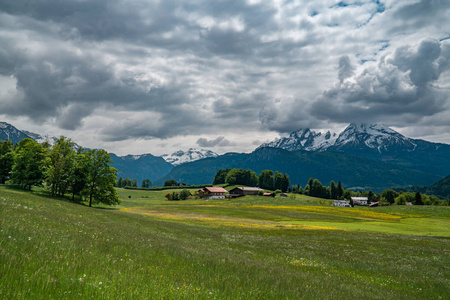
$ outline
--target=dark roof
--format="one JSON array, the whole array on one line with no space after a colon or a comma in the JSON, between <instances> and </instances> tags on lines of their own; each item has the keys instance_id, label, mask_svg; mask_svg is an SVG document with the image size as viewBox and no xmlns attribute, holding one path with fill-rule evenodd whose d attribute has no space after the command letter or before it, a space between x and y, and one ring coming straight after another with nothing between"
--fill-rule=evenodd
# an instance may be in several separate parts
<instances>
[{"instance_id":1,"label":"dark roof","mask_svg":"<svg viewBox=\"0 0 450 300\"><path fill-rule=\"evenodd\" d=\"M262 191L262 189L257 187L237 187L234 189L239 189L243 191L248 191L257 192Z\"/></svg>"}]
</instances>

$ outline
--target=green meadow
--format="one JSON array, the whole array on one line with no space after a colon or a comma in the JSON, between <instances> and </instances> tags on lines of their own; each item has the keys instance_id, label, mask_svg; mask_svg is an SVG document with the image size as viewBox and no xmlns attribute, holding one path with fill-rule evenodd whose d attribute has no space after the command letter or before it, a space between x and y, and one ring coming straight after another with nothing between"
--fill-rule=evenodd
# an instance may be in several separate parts
<instances>
[{"instance_id":1,"label":"green meadow","mask_svg":"<svg viewBox=\"0 0 450 300\"><path fill-rule=\"evenodd\" d=\"M145 191L118 189L122 205L115 207L98 206L93 208L50 197L42 190L24 191L2 186L0 190L0 299L350 299L450 299L450 207L436 206L396 206L372 208L337 208L331 206L331 201L300 195L272 198L251 196L230 200L205 200L167 201L163 196L171 191Z\"/></svg>"}]
</instances>

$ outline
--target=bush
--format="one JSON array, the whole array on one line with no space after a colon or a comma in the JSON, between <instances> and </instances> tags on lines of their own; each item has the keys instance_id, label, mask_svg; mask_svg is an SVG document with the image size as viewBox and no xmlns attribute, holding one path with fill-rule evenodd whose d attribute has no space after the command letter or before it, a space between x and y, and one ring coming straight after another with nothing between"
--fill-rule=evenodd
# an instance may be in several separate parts
<instances>
[{"instance_id":1,"label":"bush","mask_svg":"<svg viewBox=\"0 0 450 300\"><path fill-rule=\"evenodd\" d=\"M186 200L191 194L187 189L183 189L180 193L179 196L181 201L182 200Z\"/></svg>"}]
</instances>

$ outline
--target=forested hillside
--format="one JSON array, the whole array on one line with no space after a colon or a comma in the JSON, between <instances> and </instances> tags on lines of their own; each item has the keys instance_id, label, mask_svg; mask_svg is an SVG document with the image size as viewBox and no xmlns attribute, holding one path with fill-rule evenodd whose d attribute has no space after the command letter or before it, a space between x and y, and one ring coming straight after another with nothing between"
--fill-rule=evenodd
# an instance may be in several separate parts
<instances>
[{"instance_id":1,"label":"forested hillside","mask_svg":"<svg viewBox=\"0 0 450 300\"><path fill-rule=\"evenodd\" d=\"M366 159L343 153L333 152L323 152L291 151L275 148L260 148L249 154L230 153L214 158L210 158L177 166L166 176L155 183L159 185L166 179L171 178L187 184L193 184L212 183L215 174L219 169L233 168L250 169L259 174L263 170L276 170L280 172L289 174L292 184L306 184L309 178L316 178L323 183L328 183L332 180L342 182L346 188L363 188L377 191L394 186L403 186L415 183L422 183L431 184L441 179L439 176L383 162Z\"/></svg>"}]
</instances>

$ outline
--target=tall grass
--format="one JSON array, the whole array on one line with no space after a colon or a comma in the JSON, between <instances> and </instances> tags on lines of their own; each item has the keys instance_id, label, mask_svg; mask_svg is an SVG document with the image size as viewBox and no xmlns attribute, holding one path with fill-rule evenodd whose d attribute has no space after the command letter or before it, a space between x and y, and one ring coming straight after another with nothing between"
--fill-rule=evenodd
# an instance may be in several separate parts
<instances>
[{"instance_id":1,"label":"tall grass","mask_svg":"<svg viewBox=\"0 0 450 300\"><path fill-rule=\"evenodd\" d=\"M262 197L248 197L230 201L204 201L196 200L173 202L165 201L158 192L127 191L119 190L123 203L118 209L96 209L46 197L39 194L0 187L0 298L5 299L199 299L326 299L363 298L373 299L450 298L450 254L449 239L437 236L418 236L350 230L311 229L304 227L286 226L285 221L299 221L303 216L329 223L337 220L352 223L356 219L324 206L314 206L325 211L322 215L302 203L311 199L268 200ZM420 220L448 219L448 213L439 213L436 218L432 210L426 215L419 211ZM384 211L378 212L402 218L415 212ZM285 206L298 207L292 211ZM376 221L383 222L381 217Z\"/></svg>"}]
</instances>

